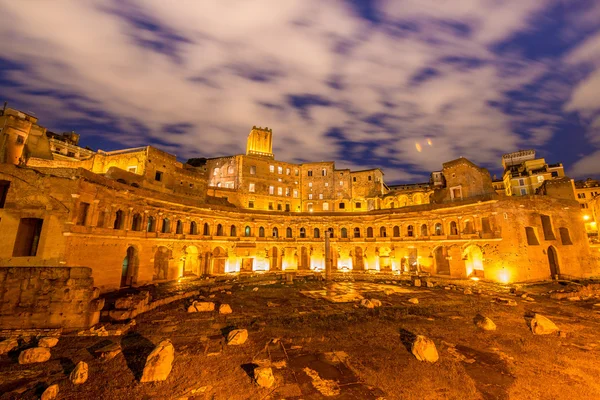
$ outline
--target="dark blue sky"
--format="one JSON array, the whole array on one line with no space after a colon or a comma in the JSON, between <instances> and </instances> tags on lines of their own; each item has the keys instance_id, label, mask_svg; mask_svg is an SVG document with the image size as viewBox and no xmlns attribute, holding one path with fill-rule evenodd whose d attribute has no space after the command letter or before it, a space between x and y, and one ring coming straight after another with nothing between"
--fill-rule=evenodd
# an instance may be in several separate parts
<instances>
[{"instance_id":1,"label":"dark blue sky","mask_svg":"<svg viewBox=\"0 0 600 400\"><path fill-rule=\"evenodd\" d=\"M600 1L521 0L413 0L320 2L316 0L199 2L182 0L175 6L161 0L29 1L25 3L0 0L0 100L38 116L41 124L56 132L74 130L81 134L81 145L108 150L152 144L182 158L211 157L244 152L246 136L253 125L273 128L276 159L295 162L335 160L340 168L383 167L388 184L423 180L446 161L462 155L500 175L500 158L503 153L532 147L550 163L564 162L568 174L577 179L600 174Z\"/></svg>"}]
</instances>

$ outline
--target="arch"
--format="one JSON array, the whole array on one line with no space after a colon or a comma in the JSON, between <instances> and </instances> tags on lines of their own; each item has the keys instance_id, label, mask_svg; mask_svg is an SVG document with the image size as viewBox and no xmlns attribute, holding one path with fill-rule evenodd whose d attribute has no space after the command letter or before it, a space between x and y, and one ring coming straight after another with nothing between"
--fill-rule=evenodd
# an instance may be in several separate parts
<instances>
[{"instance_id":1,"label":"arch","mask_svg":"<svg viewBox=\"0 0 600 400\"><path fill-rule=\"evenodd\" d=\"M116 211L115 216L113 227L115 229L123 229L124 221L124 215L123 211L119 209L120 210Z\"/></svg>"},{"instance_id":2,"label":"arch","mask_svg":"<svg viewBox=\"0 0 600 400\"><path fill-rule=\"evenodd\" d=\"M414 237L414 229L413 225L408 225L407 228L407 236L410 237Z\"/></svg>"},{"instance_id":3,"label":"arch","mask_svg":"<svg viewBox=\"0 0 600 400\"><path fill-rule=\"evenodd\" d=\"M428 235L428 226L426 224L422 224L421 227L421 236L423 237L427 237Z\"/></svg>"},{"instance_id":4,"label":"arch","mask_svg":"<svg viewBox=\"0 0 600 400\"><path fill-rule=\"evenodd\" d=\"M138 250L133 246L129 246L126 251L126 255L122 263L122 271L120 287L126 287L136 283L139 265L139 261Z\"/></svg>"},{"instance_id":5,"label":"arch","mask_svg":"<svg viewBox=\"0 0 600 400\"><path fill-rule=\"evenodd\" d=\"M393 227L393 237L400 237L400 227L396 225L396 226Z\"/></svg>"},{"instance_id":6,"label":"arch","mask_svg":"<svg viewBox=\"0 0 600 400\"><path fill-rule=\"evenodd\" d=\"M458 229L457 224L455 221L451 221L449 225L449 229L450 235L458 235Z\"/></svg>"},{"instance_id":7,"label":"arch","mask_svg":"<svg viewBox=\"0 0 600 400\"><path fill-rule=\"evenodd\" d=\"M373 236L373 229L372 227L368 227L367 230L366 237L368 238L372 238Z\"/></svg>"},{"instance_id":8,"label":"arch","mask_svg":"<svg viewBox=\"0 0 600 400\"><path fill-rule=\"evenodd\" d=\"M287 227L286 230L286 238L292 238L293 236L292 228L291 227Z\"/></svg>"},{"instance_id":9,"label":"arch","mask_svg":"<svg viewBox=\"0 0 600 400\"><path fill-rule=\"evenodd\" d=\"M341 230L341 238L346 238L348 237L347 232L347 230L344 226Z\"/></svg>"},{"instance_id":10,"label":"arch","mask_svg":"<svg viewBox=\"0 0 600 400\"><path fill-rule=\"evenodd\" d=\"M259 237L265 237L265 231L264 227L261 226L259 229Z\"/></svg>"},{"instance_id":11,"label":"arch","mask_svg":"<svg viewBox=\"0 0 600 400\"><path fill-rule=\"evenodd\" d=\"M354 230L354 238L360 238L361 236L360 229L359 227L355 227Z\"/></svg>"},{"instance_id":12,"label":"arch","mask_svg":"<svg viewBox=\"0 0 600 400\"><path fill-rule=\"evenodd\" d=\"M203 230L203 235L206 236L210 236L210 227L208 223L204 223Z\"/></svg>"},{"instance_id":13,"label":"arch","mask_svg":"<svg viewBox=\"0 0 600 400\"><path fill-rule=\"evenodd\" d=\"M245 237L250 237L251 235L251 228L250 226L246 226L244 230L244 233Z\"/></svg>"},{"instance_id":14,"label":"arch","mask_svg":"<svg viewBox=\"0 0 600 400\"><path fill-rule=\"evenodd\" d=\"M176 225L176 234L183 234L183 224L181 220L177 220Z\"/></svg>"},{"instance_id":15,"label":"arch","mask_svg":"<svg viewBox=\"0 0 600 400\"><path fill-rule=\"evenodd\" d=\"M383 238L387 237L387 235L386 228L382 226L381 228L380 226L380 237L384 237Z\"/></svg>"},{"instance_id":16,"label":"arch","mask_svg":"<svg viewBox=\"0 0 600 400\"><path fill-rule=\"evenodd\" d=\"M169 218L164 218L162 222L162 227L161 232L164 233L170 233L170 222Z\"/></svg>"},{"instance_id":17,"label":"arch","mask_svg":"<svg viewBox=\"0 0 600 400\"><path fill-rule=\"evenodd\" d=\"M547 252L550 271L551 278L553 279L557 279L560 274L560 270L557 251L555 247L551 245L551 246L548 247Z\"/></svg>"},{"instance_id":18,"label":"arch","mask_svg":"<svg viewBox=\"0 0 600 400\"><path fill-rule=\"evenodd\" d=\"M327 230L328 233L330 238L334 238L334 229L333 227L329 227Z\"/></svg>"},{"instance_id":19,"label":"arch","mask_svg":"<svg viewBox=\"0 0 600 400\"><path fill-rule=\"evenodd\" d=\"M230 230L230 236L232 237L236 237L237 235L237 229L235 225L231 225Z\"/></svg>"},{"instance_id":20,"label":"arch","mask_svg":"<svg viewBox=\"0 0 600 400\"><path fill-rule=\"evenodd\" d=\"M473 223L474 222L469 219L466 219L463 224L464 224L463 234L473 234L475 233Z\"/></svg>"},{"instance_id":21,"label":"arch","mask_svg":"<svg viewBox=\"0 0 600 400\"><path fill-rule=\"evenodd\" d=\"M279 236L278 228L277 227L273 227L272 232L272 237L276 238L280 237Z\"/></svg>"},{"instance_id":22,"label":"arch","mask_svg":"<svg viewBox=\"0 0 600 400\"><path fill-rule=\"evenodd\" d=\"M314 238L320 238L320 232L319 228L314 228Z\"/></svg>"},{"instance_id":23,"label":"arch","mask_svg":"<svg viewBox=\"0 0 600 400\"><path fill-rule=\"evenodd\" d=\"M190 226L189 234L192 235L197 235L197 223L195 221L191 221Z\"/></svg>"},{"instance_id":24,"label":"arch","mask_svg":"<svg viewBox=\"0 0 600 400\"><path fill-rule=\"evenodd\" d=\"M299 234L300 238L306 238L306 229L303 227L301 227L299 231Z\"/></svg>"},{"instance_id":25,"label":"arch","mask_svg":"<svg viewBox=\"0 0 600 400\"><path fill-rule=\"evenodd\" d=\"M155 217L149 215L146 230L147 228L147 232L155 232L156 230L156 221Z\"/></svg>"},{"instance_id":26,"label":"arch","mask_svg":"<svg viewBox=\"0 0 600 400\"><path fill-rule=\"evenodd\" d=\"M225 274L225 269L227 258L227 251L221 247L217 247L213 250L212 265L212 274Z\"/></svg>"},{"instance_id":27,"label":"arch","mask_svg":"<svg viewBox=\"0 0 600 400\"><path fill-rule=\"evenodd\" d=\"M483 253L481 248L477 245L469 245L463 252L463 258L465 261L466 274L468 278L474 276L476 277L483 278L484 276Z\"/></svg>"},{"instance_id":28,"label":"arch","mask_svg":"<svg viewBox=\"0 0 600 400\"><path fill-rule=\"evenodd\" d=\"M423 196L421 193L417 193L413 195L413 203L414 205L418 205L423 204Z\"/></svg>"},{"instance_id":29,"label":"arch","mask_svg":"<svg viewBox=\"0 0 600 400\"><path fill-rule=\"evenodd\" d=\"M398 197L398 201L399 207L404 207L408 205L408 197L405 195L403 195Z\"/></svg>"},{"instance_id":30,"label":"arch","mask_svg":"<svg viewBox=\"0 0 600 400\"><path fill-rule=\"evenodd\" d=\"M199 252L196 246L191 245L185 248L185 257L183 261L183 265L182 272L183 276L193 275L200 276L200 265Z\"/></svg>"},{"instance_id":31,"label":"arch","mask_svg":"<svg viewBox=\"0 0 600 400\"><path fill-rule=\"evenodd\" d=\"M434 265L436 274L441 275L450 275L450 266L448 258L448 251L447 247L443 246L438 246L433 250Z\"/></svg>"},{"instance_id":32,"label":"arch","mask_svg":"<svg viewBox=\"0 0 600 400\"><path fill-rule=\"evenodd\" d=\"M442 224L438 222L434 226L434 231L436 236L439 236L443 234L443 229Z\"/></svg>"},{"instance_id":33,"label":"arch","mask_svg":"<svg viewBox=\"0 0 600 400\"><path fill-rule=\"evenodd\" d=\"M223 236L223 226L220 224L217 225L216 236Z\"/></svg>"},{"instance_id":34,"label":"arch","mask_svg":"<svg viewBox=\"0 0 600 400\"><path fill-rule=\"evenodd\" d=\"M159 246L156 251L154 257L154 273L153 280L163 280L168 278L169 261L172 257L172 251L166 247L162 246Z\"/></svg>"},{"instance_id":35,"label":"arch","mask_svg":"<svg viewBox=\"0 0 600 400\"><path fill-rule=\"evenodd\" d=\"M140 214L138 213L137 213L133 215L132 219L132 223L131 230L134 231L141 231L142 227L142 218Z\"/></svg>"}]
</instances>

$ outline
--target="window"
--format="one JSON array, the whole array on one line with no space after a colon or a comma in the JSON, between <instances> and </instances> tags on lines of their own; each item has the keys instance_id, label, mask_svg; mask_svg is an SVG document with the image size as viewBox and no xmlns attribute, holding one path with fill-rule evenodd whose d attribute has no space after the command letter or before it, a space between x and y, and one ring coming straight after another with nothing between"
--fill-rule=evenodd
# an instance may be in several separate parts
<instances>
[{"instance_id":1,"label":"window","mask_svg":"<svg viewBox=\"0 0 600 400\"><path fill-rule=\"evenodd\" d=\"M213 176L217 176L219 173L220 169L217 167L218 168L214 168L213 172Z\"/></svg>"},{"instance_id":2,"label":"window","mask_svg":"<svg viewBox=\"0 0 600 400\"><path fill-rule=\"evenodd\" d=\"M399 226L394 226L393 229L393 237L399 237L400 235L400 230Z\"/></svg>"},{"instance_id":3,"label":"window","mask_svg":"<svg viewBox=\"0 0 600 400\"><path fill-rule=\"evenodd\" d=\"M339 185L342 186L343 186L344 182L343 184L343 181L339 181Z\"/></svg>"},{"instance_id":4,"label":"window","mask_svg":"<svg viewBox=\"0 0 600 400\"><path fill-rule=\"evenodd\" d=\"M289 187L285 189L285 196L289 197L290 195L291 190Z\"/></svg>"},{"instance_id":5,"label":"window","mask_svg":"<svg viewBox=\"0 0 600 400\"><path fill-rule=\"evenodd\" d=\"M273 173L274 173L275 169L274 165L270 165L269 168L270 172Z\"/></svg>"},{"instance_id":6,"label":"window","mask_svg":"<svg viewBox=\"0 0 600 400\"><path fill-rule=\"evenodd\" d=\"M310 181L308 184L309 187L312 187L313 185L312 181L311 183Z\"/></svg>"},{"instance_id":7,"label":"window","mask_svg":"<svg viewBox=\"0 0 600 400\"><path fill-rule=\"evenodd\" d=\"M368 181L371 181L372 179L371 175L368 176Z\"/></svg>"},{"instance_id":8,"label":"window","mask_svg":"<svg viewBox=\"0 0 600 400\"><path fill-rule=\"evenodd\" d=\"M178 220L176 224L176 234L183 234L183 224L181 220Z\"/></svg>"},{"instance_id":9,"label":"window","mask_svg":"<svg viewBox=\"0 0 600 400\"><path fill-rule=\"evenodd\" d=\"M282 166L278 166L278 174L282 174L283 172L283 168Z\"/></svg>"},{"instance_id":10,"label":"window","mask_svg":"<svg viewBox=\"0 0 600 400\"><path fill-rule=\"evenodd\" d=\"M259 237L265 237L265 231L264 227L260 227L259 230Z\"/></svg>"},{"instance_id":11,"label":"window","mask_svg":"<svg viewBox=\"0 0 600 400\"><path fill-rule=\"evenodd\" d=\"M551 174L552 177L558 177L558 172L556 171L552 171Z\"/></svg>"},{"instance_id":12,"label":"window","mask_svg":"<svg viewBox=\"0 0 600 400\"><path fill-rule=\"evenodd\" d=\"M278 211L282 211L282 204L280 203L277 204L277 209Z\"/></svg>"},{"instance_id":13,"label":"window","mask_svg":"<svg viewBox=\"0 0 600 400\"><path fill-rule=\"evenodd\" d=\"M309 177L312 177L313 175L312 170L308 170L308 173L307 173Z\"/></svg>"},{"instance_id":14,"label":"window","mask_svg":"<svg viewBox=\"0 0 600 400\"><path fill-rule=\"evenodd\" d=\"M113 226L113 229L123 229L124 219L123 211L122 210L118 210L115 214L115 218Z\"/></svg>"},{"instance_id":15,"label":"window","mask_svg":"<svg viewBox=\"0 0 600 400\"><path fill-rule=\"evenodd\" d=\"M278 238L278 228L276 227L274 227L272 231L272 237L277 238Z\"/></svg>"},{"instance_id":16,"label":"window","mask_svg":"<svg viewBox=\"0 0 600 400\"><path fill-rule=\"evenodd\" d=\"M329 203L325 202L324 204L323 202L323 209L324 211L328 211L329 209Z\"/></svg>"},{"instance_id":17,"label":"window","mask_svg":"<svg viewBox=\"0 0 600 400\"><path fill-rule=\"evenodd\" d=\"M78 214L77 216L76 225L84 226L86 223L86 221L90 204L85 202L81 202L79 206Z\"/></svg>"},{"instance_id":18,"label":"window","mask_svg":"<svg viewBox=\"0 0 600 400\"><path fill-rule=\"evenodd\" d=\"M256 166L250 166L250 173L251 175L255 175L256 173Z\"/></svg>"},{"instance_id":19,"label":"window","mask_svg":"<svg viewBox=\"0 0 600 400\"><path fill-rule=\"evenodd\" d=\"M296 169L295 169L294 173L295 171L295 176L299 176L299 171L300 170Z\"/></svg>"},{"instance_id":20,"label":"window","mask_svg":"<svg viewBox=\"0 0 600 400\"><path fill-rule=\"evenodd\" d=\"M461 186L456 186L458 187L454 187L450 188L451 199L462 199L462 190Z\"/></svg>"},{"instance_id":21,"label":"window","mask_svg":"<svg viewBox=\"0 0 600 400\"><path fill-rule=\"evenodd\" d=\"M230 236L232 237L236 237L237 235L237 229L235 225L231 225L230 230Z\"/></svg>"},{"instance_id":22,"label":"window","mask_svg":"<svg viewBox=\"0 0 600 400\"><path fill-rule=\"evenodd\" d=\"M355 177L353 177L353 182L356 182L357 180L357 178Z\"/></svg>"},{"instance_id":23,"label":"window","mask_svg":"<svg viewBox=\"0 0 600 400\"><path fill-rule=\"evenodd\" d=\"M307 205L307 209L309 212L313 212L313 205L312 203L308 203Z\"/></svg>"},{"instance_id":24,"label":"window","mask_svg":"<svg viewBox=\"0 0 600 400\"><path fill-rule=\"evenodd\" d=\"M205 223L203 229L203 235L205 236L209 236L210 234L210 227L208 223Z\"/></svg>"},{"instance_id":25,"label":"window","mask_svg":"<svg viewBox=\"0 0 600 400\"><path fill-rule=\"evenodd\" d=\"M318 228L314 228L314 238L320 238L320 230Z\"/></svg>"},{"instance_id":26,"label":"window","mask_svg":"<svg viewBox=\"0 0 600 400\"><path fill-rule=\"evenodd\" d=\"M518 182L519 182L519 186L523 186L525 185L524 180L525 179L519 179Z\"/></svg>"},{"instance_id":27,"label":"window","mask_svg":"<svg viewBox=\"0 0 600 400\"><path fill-rule=\"evenodd\" d=\"M10 184L10 181L8 181L0 180L0 208L4 208L5 202Z\"/></svg>"},{"instance_id":28,"label":"window","mask_svg":"<svg viewBox=\"0 0 600 400\"><path fill-rule=\"evenodd\" d=\"M234 167L232 166L228 166L228 173L229 175L234 174Z\"/></svg>"},{"instance_id":29,"label":"window","mask_svg":"<svg viewBox=\"0 0 600 400\"><path fill-rule=\"evenodd\" d=\"M286 168L286 175L290 175L291 171L290 168Z\"/></svg>"},{"instance_id":30,"label":"window","mask_svg":"<svg viewBox=\"0 0 600 400\"><path fill-rule=\"evenodd\" d=\"M560 229L559 227L559 232L561 240L561 243L564 245L571 245L573 244L571 240L569 232L567 228L561 227Z\"/></svg>"},{"instance_id":31,"label":"window","mask_svg":"<svg viewBox=\"0 0 600 400\"><path fill-rule=\"evenodd\" d=\"M361 236L360 232L360 228L359 227L355 227L353 231L353 234L354 238L360 238Z\"/></svg>"},{"instance_id":32,"label":"window","mask_svg":"<svg viewBox=\"0 0 600 400\"><path fill-rule=\"evenodd\" d=\"M223 226L220 224L217 225L216 236L223 236Z\"/></svg>"},{"instance_id":33,"label":"window","mask_svg":"<svg viewBox=\"0 0 600 400\"><path fill-rule=\"evenodd\" d=\"M43 222L43 219L33 218L21 218L19 224L16 238L13 250L13 257L31 257L36 256L40 239Z\"/></svg>"},{"instance_id":34,"label":"window","mask_svg":"<svg viewBox=\"0 0 600 400\"><path fill-rule=\"evenodd\" d=\"M142 229L142 218L140 214L138 213L137 213L133 215L132 220L131 230L134 231L141 231Z\"/></svg>"},{"instance_id":35,"label":"window","mask_svg":"<svg viewBox=\"0 0 600 400\"><path fill-rule=\"evenodd\" d=\"M18 144L24 144L25 141L23 136L19 135L17 135L16 142Z\"/></svg>"},{"instance_id":36,"label":"window","mask_svg":"<svg viewBox=\"0 0 600 400\"><path fill-rule=\"evenodd\" d=\"M372 227L368 227L367 230L367 238L372 238L373 236L373 229Z\"/></svg>"},{"instance_id":37,"label":"window","mask_svg":"<svg viewBox=\"0 0 600 400\"><path fill-rule=\"evenodd\" d=\"M192 221L190 224L189 234L192 235L197 235L197 226L196 222Z\"/></svg>"},{"instance_id":38,"label":"window","mask_svg":"<svg viewBox=\"0 0 600 400\"><path fill-rule=\"evenodd\" d=\"M156 171L155 176L155 181L161 182L163 178L163 172L159 171Z\"/></svg>"},{"instance_id":39,"label":"window","mask_svg":"<svg viewBox=\"0 0 600 400\"><path fill-rule=\"evenodd\" d=\"M450 231L450 235L458 235L458 231L457 224L455 221L451 221L450 226L449 224Z\"/></svg>"},{"instance_id":40,"label":"window","mask_svg":"<svg viewBox=\"0 0 600 400\"><path fill-rule=\"evenodd\" d=\"M347 230L346 228L342 228L341 231L341 238L345 238L349 237L347 235Z\"/></svg>"},{"instance_id":41,"label":"window","mask_svg":"<svg viewBox=\"0 0 600 400\"><path fill-rule=\"evenodd\" d=\"M274 210L273 202L269 202L268 205L268 210Z\"/></svg>"},{"instance_id":42,"label":"window","mask_svg":"<svg viewBox=\"0 0 600 400\"><path fill-rule=\"evenodd\" d=\"M154 217L150 216L149 218L148 216L147 228L147 232L155 232L156 228L156 221Z\"/></svg>"},{"instance_id":43,"label":"window","mask_svg":"<svg viewBox=\"0 0 600 400\"><path fill-rule=\"evenodd\" d=\"M282 187L278 187L277 193L279 196L283 195L283 189Z\"/></svg>"},{"instance_id":44,"label":"window","mask_svg":"<svg viewBox=\"0 0 600 400\"><path fill-rule=\"evenodd\" d=\"M286 227L286 238L292 238L293 232L292 234L292 230L289 226L287 229Z\"/></svg>"},{"instance_id":45,"label":"window","mask_svg":"<svg viewBox=\"0 0 600 400\"><path fill-rule=\"evenodd\" d=\"M170 233L170 221L168 218L164 218L162 222L162 227L161 232L164 233Z\"/></svg>"},{"instance_id":46,"label":"window","mask_svg":"<svg viewBox=\"0 0 600 400\"><path fill-rule=\"evenodd\" d=\"M339 209L345 209L345 203L341 202L340 202L338 206Z\"/></svg>"},{"instance_id":47,"label":"window","mask_svg":"<svg viewBox=\"0 0 600 400\"><path fill-rule=\"evenodd\" d=\"M525 188L521 188L520 190L520 194L523 195L527 195L527 189Z\"/></svg>"},{"instance_id":48,"label":"window","mask_svg":"<svg viewBox=\"0 0 600 400\"><path fill-rule=\"evenodd\" d=\"M301 227L299 232L300 232L299 234L300 238L306 238L306 231L304 227Z\"/></svg>"},{"instance_id":49,"label":"window","mask_svg":"<svg viewBox=\"0 0 600 400\"><path fill-rule=\"evenodd\" d=\"M424 237L428 236L428 228L426 224L422 224L421 227L421 236Z\"/></svg>"},{"instance_id":50,"label":"window","mask_svg":"<svg viewBox=\"0 0 600 400\"><path fill-rule=\"evenodd\" d=\"M407 230L407 236L409 237L413 237L414 235L414 229L412 225L408 225Z\"/></svg>"},{"instance_id":51,"label":"window","mask_svg":"<svg viewBox=\"0 0 600 400\"><path fill-rule=\"evenodd\" d=\"M492 231L489 217L482 217L481 221L482 223L482 232L485 233L491 233ZM505 216L506 218L506 213Z\"/></svg>"},{"instance_id":52,"label":"window","mask_svg":"<svg viewBox=\"0 0 600 400\"><path fill-rule=\"evenodd\" d=\"M383 238L387 237L386 227L385 229L385 227L381 227L380 230L380 237L384 237Z\"/></svg>"},{"instance_id":53,"label":"window","mask_svg":"<svg viewBox=\"0 0 600 400\"><path fill-rule=\"evenodd\" d=\"M313 194L309 194L308 197L308 198L312 200L313 196Z\"/></svg>"},{"instance_id":54,"label":"window","mask_svg":"<svg viewBox=\"0 0 600 400\"><path fill-rule=\"evenodd\" d=\"M245 237L250 237L251 235L251 230L250 226L246 226L244 232Z\"/></svg>"},{"instance_id":55,"label":"window","mask_svg":"<svg viewBox=\"0 0 600 400\"><path fill-rule=\"evenodd\" d=\"M254 208L254 201L249 201L248 204L248 208Z\"/></svg>"},{"instance_id":56,"label":"window","mask_svg":"<svg viewBox=\"0 0 600 400\"><path fill-rule=\"evenodd\" d=\"M526 236L528 245L539 245L539 241L536 234L535 229L536 228L530 227L525 227Z\"/></svg>"},{"instance_id":57,"label":"window","mask_svg":"<svg viewBox=\"0 0 600 400\"><path fill-rule=\"evenodd\" d=\"M578 198L581 199L585 199L586 197L585 193L578 193Z\"/></svg>"},{"instance_id":58,"label":"window","mask_svg":"<svg viewBox=\"0 0 600 400\"><path fill-rule=\"evenodd\" d=\"M538 184L539 183L540 183L544 181L544 176L541 175L537 177Z\"/></svg>"},{"instance_id":59,"label":"window","mask_svg":"<svg viewBox=\"0 0 600 400\"><path fill-rule=\"evenodd\" d=\"M334 229L331 227L327 229L327 232L330 238L334 238Z\"/></svg>"},{"instance_id":60,"label":"window","mask_svg":"<svg viewBox=\"0 0 600 400\"><path fill-rule=\"evenodd\" d=\"M250 183L249 186L249 192L255 192L255 183Z\"/></svg>"},{"instance_id":61,"label":"window","mask_svg":"<svg viewBox=\"0 0 600 400\"><path fill-rule=\"evenodd\" d=\"M288 203L286 203L285 207L285 211L288 212L292 211L291 210L290 204Z\"/></svg>"},{"instance_id":62,"label":"window","mask_svg":"<svg viewBox=\"0 0 600 400\"><path fill-rule=\"evenodd\" d=\"M319 195L319 199L323 199L323 195L321 192Z\"/></svg>"},{"instance_id":63,"label":"window","mask_svg":"<svg viewBox=\"0 0 600 400\"><path fill-rule=\"evenodd\" d=\"M269 186L269 194L272 195L274 194L274 186Z\"/></svg>"},{"instance_id":64,"label":"window","mask_svg":"<svg viewBox=\"0 0 600 400\"><path fill-rule=\"evenodd\" d=\"M550 217L547 215L542 215L544 214L540 215L541 219L542 227L543 228L544 240L554 240L556 239L553 231Z\"/></svg>"},{"instance_id":65,"label":"window","mask_svg":"<svg viewBox=\"0 0 600 400\"><path fill-rule=\"evenodd\" d=\"M361 208L362 206L363 205L359 202L356 202L355 207L356 208Z\"/></svg>"},{"instance_id":66,"label":"window","mask_svg":"<svg viewBox=\"0 0 600 400\"><path fill-rule=\"evenodd\" d=\"M128 172L133 173L137 173L137 166L131 166L127 168Z\"/></svg>"},{"instance_id":67,"label":"window","mask_svg":"<svg viewBox=\"0 0 600 400\"><path fill-rule=\"evenodd\" d=\"M293 191L293 196L294 198L298 198L299 194L298 195L298 191L299 190L295 189Z\"/></svg>"},{"instance_id":68,"label":"window","mask_svg":"<svg viewBox=\"0 0 600 400\"><path fill-rule=\"evenodd\" d=\"M443 234L442 224L441 223L437 223L434 225L434 229L435 235L439 236Z\"/></svg>"}]
</instances>

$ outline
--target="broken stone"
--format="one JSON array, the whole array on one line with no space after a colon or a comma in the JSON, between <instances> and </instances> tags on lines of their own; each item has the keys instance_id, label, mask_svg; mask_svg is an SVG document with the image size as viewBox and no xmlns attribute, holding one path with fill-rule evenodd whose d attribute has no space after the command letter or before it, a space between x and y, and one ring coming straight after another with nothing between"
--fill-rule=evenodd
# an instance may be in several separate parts
<instances>
[{"instance_id":1,"label":"broken stone","mask_svg":"<svg viewBox=\"0 0 600 400\"><path fill-rule=\"evenodd\" d=\"M214 311L215 307L215 306L214 302L202 302L194 301L188 308L187 312L189 313L200 312L209 312Z\"/></svg>"},{"instance_id":2,"label":"broken stone","mask_svg":"<svg viewBox=\"0 0 600 400\"><path fill-rule=\"evenodd\" d=\"M227 344L230 345L240 345L245 343L248 337L248 333L246 329L235 329L237 330L233 330L228 334L227 339Z\"/></svg>"},{"instance_id":3,"label":"broken stone","mask_svg":"<svg viewBox=\"0 0 600 400\"><path fill-rule=\"evenodd\" d=\"M534 318L530 322L530 327L533 334L537 335L541 335L554 333L559 330L557 326L549 319L540 314L535 313Z\"/></svg>"},{"instance_id":4,"label":"broken stone","mask_svg":"<svg viewBox=\"0 0 600 400\"><path fill-rule=\"evenodd\" d=\"M581 299L581 297L577 296L573 296L575 297L568 297L567 300L572 301L580 301Z\"/></svg>"},{"instance_id":5,"label":"broken stone","mask_svg":"<svg viewBox=\"0 0 600 400\"><path fill-rule=\"evenodd\" d=\"M58 384L53 384L46 388L41 396L40 400L53 400L57 398L59 392L59 388Z\"/></svg>"},{"instance_id":6,"label":"broken stone","mask_svg":"<svg viewBox=\"0 0 600 400\"><path fill-rule=\"evenodd\" d=\"M272 368L268 367L258 367L254 369L254 378L257 384L262 387L267 388L272 387L275 381L272 370Z\"/></svg>"},{"instance_id":7,"label":"broken stone","mask_svg":"<svg viewBox=\"0 0 600 400\"><path fill-rule=\"evenodd\" d=\"M49 360L51 356L51 353L49 349L44 347L35 347L24 350L20 353L18 358L19 364L29 364L34 363L45 362Z\"/></svg>"},{"instance_id":8,"label":"broken stone","mask_svg":"<svg viewBox=\"0 0 600 400\"><path fill-rule=\"evenodd\" d=\"M438 361L439 357L436 346L432 340L426 337L421 335L417 335L416 340L412 343L411 350L412 354L420 361L425 361L429 362L434 363Z\"/></svg>"},{"instance_id":9,"label":"broken stone","mask_svg":"<svg viewBox=\"0 0 600 400\"><path fill-rule=\"evenodd\" d=\"M279 305L273 302L269 301L268 301L267 304L268 307L276 307Z\"/></svg>"},{"instance_id":10,"label":"broken stone","mask_svg":"<svg viewBox=\"0 0 600 400\"><path fill-rule=\"evenodd\" d=\"M360 306L366 308L371 309L375 308L375 306L371 300L367 299L362 299L360 303Z\"/></svg>"},{"instance_id":11,"label":"broken stone","mask_svg":"<svg viewBox=\"0 0 600 400\"><path fill-rule=\"evenodd\" d=\"M219 308L219 313L222 314L231 314L232 312L232 310L229 304L221 304Z\"/></svg>"},{"instance_id":12,"label":"broken stone","mask_svg":"<svg viewBox=\"0 0 600 400\"><path fill-rule=\"evenodd\" d=\"M494 322L491 319L480 314L479 314L474 318L474 322L476 326L482 329L487 331L491 331L496 330L496 326Z\"/></svg>"},{"instance_id":13,"label":"broken stone","mask_svg":"<svg viewBox=\"0 0 600 400\"><path fill-rule=\"evenodd\" d=\"M74 370L70 373L69 378L72 383L76 385L85 383L88 378L88 364L84 362L80 361L76 365Z\"/></svg>"},{"instance_id":14,"label":"broken stone","mask_svg":"<svg viewBox=\"0 0 600 400\"><path fill-rule=\"evenodd\" d=\"M172 344L169 340L162 340L148 356L144 368L140 382L147 382L162 381L166 380L171 371L174 358L174 348Z\"/></svg>"},{"instance_id":15,"label":"broken stone","mask_svg":"<svg viewBox=\"0 0 600 400\"><path fill-rule=\"evenodd\" d=\"M429 281L426 281L428 282L424 282L426 283L426 287L428 288L432 288L434 287L434 283Z\"/></svg>"},{"instance_id":16,"label":"broken stone","mask_svg":"<svg viewBox=\"0 0 600 400\"><path fill-rule=\"evenodd\" d=\"M408 301L409 303L414 304L419 304L419 302L418 298L410 298Z\"/></svg>"},{"instance_id":17,"label":"broken stone","mask_svg":"<svg viewBox=\"0 0 600 400\"><path fill-rule=\"evenodd\" d=\"M115 302L115 309L123 310L132 309L133 307L133 296L125 296L127 297L122 297L117 299Z\"/></svg>"},{"instance_id":18,"label":"broken stone","mask_svg":"<svg viewBox=\"0 0 600 400\"><path fill-rule=\"evenodd\" d=\"M463 292L466 295L471 295L473 293L471 289L469 288L465 288Z\"/></svg>"},{"instance_id":19,"label":"broken stone","mask_svg":"<svg viewBox=\"0 0 600 400\"><path fill-rule=\"evenodd\" d=\"M57 345L59 339L55 337L42 337L38 342L38 346L41 347L51 348Z\"/></svg>"},{"instance_id":20,"label":"broken stone","mask_svg":"<svg viewBox=\"0 0 600 400\"><path fill-rule=\"evenodd\" d=\"M373 307L380 307L382 306L382 302L380 300L376 299L371 299L371 303L375 306Z\"/></svg>"},{"instance_id":21,"label":"broken stone","mask_svg":"<svg viewBox=\"0 0 600 400\"><path fill-rule=\"evenodd\" d=\"M6 354L7 353L13 350L18 347L18 343L17 339L11 338L10 338L0 342L0 355Z\"/></svg>"},{"instance_id":22,"label":"broken stone","mask_svg":"<svg viewBox=\"0 0 600 400\"><path fill-rule=\"evenodd\" d=\"M447 286L443 288L446 290L451 290L451 288Z\"/></svg>"},{"instance_id":23,"label":"broken stone","mask_svg":"<svg viewBox=\"0 0 600 400\"><path fill-rule=\"evenodd\" d=\"M108 361L112 359L119 354L122 350L120 345L118 344L113 342L95 351L96 356L103 361Z\"/></svg>"},{"instance_id":24,"label":"broken stone","mask_svg":"<svg viewBox=\"0 0 600 400\"><path fill-rule=\"evenodd\" d=\"M412 281L414 287L420 287L421 285L421 280L417 278L418 279L414 279L413 282Z\"/></svg>"},{"instance_id":25,"label":"broken stone","mask_svg":"<svg viewBox=\"0 0 600 400\"><path fill-rule=\"evenodd\" d=\"M517 306L517 302L516 301L512 299L500 298L496 298L495 301L496 303L505 305L510 306Z\"/></svg>"},{"instance_id":26,"label":"broken stone","mask_svg":"<svg viewBox=\"0 0 600 400\"><path fill-rule=\"evenodd\" d=\"M252 291L256 292L257 290L258 292L258 287L254 287Z\"/></svg>"}]
</instances>

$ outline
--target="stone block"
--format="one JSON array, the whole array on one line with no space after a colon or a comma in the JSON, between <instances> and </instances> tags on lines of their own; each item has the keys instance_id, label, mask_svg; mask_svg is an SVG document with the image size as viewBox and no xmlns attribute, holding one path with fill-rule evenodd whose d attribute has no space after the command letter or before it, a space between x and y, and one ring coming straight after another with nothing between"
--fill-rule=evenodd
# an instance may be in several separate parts
<instances>
[{"instance_id":1,"label":"stone block","mask_svg":"<svg viewBox=\"0 0 600 400\"><path fill-rule=\"evenodd\" d=\"M75 279L89 278L92 276L92 272L91 268L83 267L71 267L69 273L70 271L69 276L70 278Z\"/></svg>"}]
</instances>

